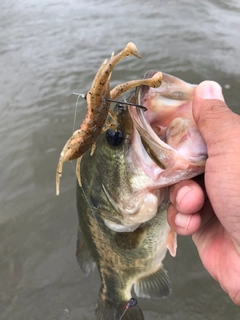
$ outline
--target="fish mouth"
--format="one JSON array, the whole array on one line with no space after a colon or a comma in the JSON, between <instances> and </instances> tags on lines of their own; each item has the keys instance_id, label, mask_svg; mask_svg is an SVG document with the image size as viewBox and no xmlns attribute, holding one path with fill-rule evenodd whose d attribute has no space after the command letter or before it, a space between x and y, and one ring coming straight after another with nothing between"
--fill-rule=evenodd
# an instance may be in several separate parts
<instances>
[{"instance_id":1,"label":"fish mouth","mask_svg":"<svg viewBox=\"0 0 240 320\"><path fill-rule=\"evenodd\" d=\"M147 159L149 165L152 160L151 168L157 165L161 170L154 179L158 181L159 187L168 186L186 178L190 178L204 172L205 163L207 158L207 150L205 142L195 123L192 113L192 101L196 86L185 82L173 76L163 73L163 78L162 85L157 88L151 88L147 86L142 86L137 88L135 94L136 103L142 105L147 108L146 112L139 108L129 108L129 112L133 122L134 131L132 145L135 146L135 150L144 163ZM143 76L148 78L153 76L157 71L150 70ZM151 161L147 158L146 153L150 157Z\"/></svg>"},{"instance_id":2,"label":"fish mouth","mask_svg":"<svg viewBox=\"0 0 240 320\"><path fill-rule=\"evenodd\" d=\"M125 225L118 223L116 223L108 219L104 218L103 219L103 220L106 226L113 231L118 232L132 232L136 230L140 225L139 223L130 225Z\"/></svg>"}]
</instances>

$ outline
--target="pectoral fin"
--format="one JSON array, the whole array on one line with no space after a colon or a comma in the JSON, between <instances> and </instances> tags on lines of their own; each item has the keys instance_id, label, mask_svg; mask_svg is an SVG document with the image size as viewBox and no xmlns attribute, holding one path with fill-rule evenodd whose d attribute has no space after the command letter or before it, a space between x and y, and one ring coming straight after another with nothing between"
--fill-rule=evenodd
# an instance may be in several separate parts
<instances>
[{"instance_id":1,"label":"pectoral fin","mask_svg":"<svg viewBox=\"0 0 240 320\"><path fill-rule=\"evenodd\" d=\"M177 234L171 229L169 232L167 242L167 247L171 255L174 257L176 256L177 246Z\"/></svg>"},{"instance_id":2,"label":"pectoral fin","mask_svg":"<svg viewBox=\"0 0 240 320\"><path fill-rule=\"evenodd\" d=\"M137 296L143 298L156 298L167 297L171 292L171 288L169 278L162 264L161 264L160 268L155 272L145 277L140 278L134 285L134 290Z\"/></svg>"}]
</instances>

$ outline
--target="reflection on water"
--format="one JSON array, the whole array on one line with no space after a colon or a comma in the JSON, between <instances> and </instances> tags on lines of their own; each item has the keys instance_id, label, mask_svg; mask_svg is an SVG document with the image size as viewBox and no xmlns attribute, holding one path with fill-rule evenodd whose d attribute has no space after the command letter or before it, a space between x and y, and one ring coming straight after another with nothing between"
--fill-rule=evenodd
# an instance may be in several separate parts
<instances>
[{"instance_id":1,"label":"reflection on water","mask_svg":"<svg viewBox=\"0 0 240 320\"><path fill-rule=\"evenodd\" d=\"M77 227L77 215L75 201L75 176L71 164L65 165L60 197L55 197L55 169L62 146L71 134L76 96L72 95L73 91L86 92L99 66L112 50L118 51L130 41L136 43L143 57L141 61L130 58L115 68L112 85L139 77L150 69L157 69L172 74L192 83L198 83L206 78L218 81L223 87L225 98L231 108L240 113L238 98L240 77L239 64L240 44L237 40L240 26L240 1L203 1L199 2L185 1L113 1L107 5L105 1L47 0L39 2L28 0L19 1L3 0L0 4L0 102L1 165L0 266L0 319L22 320L29 319L92 319L93 312L100 283L96 272L91 278L85 278L79 269L75 257L75 247ZM238 319L239 310L204 270L190 238L179 239L178 254L176 260L168 257L165 263L172 281L173 293L171 297L161 302L143 300L139 301L147 319ZM76 116L79 124L86 110L83 100Z\"/></svg>"}]
</instances>

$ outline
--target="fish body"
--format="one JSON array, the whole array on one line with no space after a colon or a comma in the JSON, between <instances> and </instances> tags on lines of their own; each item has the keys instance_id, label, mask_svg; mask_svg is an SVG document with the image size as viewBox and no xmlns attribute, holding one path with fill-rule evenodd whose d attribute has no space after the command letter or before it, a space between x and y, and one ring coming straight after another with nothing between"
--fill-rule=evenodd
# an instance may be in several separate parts
<instances>
[{"instance_id":1,"label":"fish body","mask_svg":"<svg viewBox=\"0 0 240 320\"><path fill-rule=\"evenodd\" d=\"M116 232L108 228L102 220L98 218L96 222L97 209L92 205L90 210L89 204L85 197L81 192L79 187L78 192L78 207L89 206L84 216L80 216L80 227L78 235L78 248L77 252L78 260L83 271L87 274L93 269L95 263L97 264L101 278L101 287L95 313L96 319L119 319L124 310L127 303L131 297L131 292L133 285L135 293L138 297L147 298L154 298L165 297L169 295L171 291L168 276L162 265L162 261L165 256L168 239L171 232L166 220L166 207L162 206L156 216L146 223L132 232ZM141 311L138 307L134 307L130 312L134 312L135 319L144 319ZM123 319L133 319L131 314L128 311ZM84 261L83 255L88 258ZM91 254L87 253L89 249ZM83 250L86 250L85 255Z\"/></svg>"},{"instance_id":2,"label":"fish body","mask_svg":"<svg viewBox=\"0 0 240 320\"><path fill-rule=\"evenodd\" d=\"M78 260L82 269L86 274L90 273L96 263L98 267L101 278L102 285L100 290L96 312L96 319L119 319L124 310L126 304L131 297L131 290L134 285L134 290L138 297L150 298L151 297L167 297L170 293L170 285L168 277L162 265L162 261L165 256L168 245L173 256L176 250L175 236L167 224L166 215L167 201L158 208L158 211L152 219L144 223L135 230L128 232L117 232L109 228L106 224L107 218L102 218L100 211L104 212L103 216L114 213L114 209L109 201L109 195L106 195L103 185L101 187L98 182L102 171L106 174L109 170L107 154L101 159L98 154L98 144L93 156L86 154L81 161L81 172L90 167L94 172L90 176L81 175L82 187L77 186L77 196L80 228L78 233L77 252ZM143 319L141 311L138 307L132 307L126 314L124 319ZM121 173L111 172L109 179L118 184L117 180ZM113 187L117 192L118 186ZM130 186L123 187L130 190ZM123 173L127 182L126 173ZM104 137L100 137L99 140L104 139ZM132 318L133 311L135 318ZM95 158L99 160L95 162Z\"/></svg>"},{"instance_id":3,"label":"fish body","mask_svg":"<svg viewBox=\"0 0 240 320\"><path fill-rule=\"evenodd\" d=\"M136 296L144 298L157 298L169 296L171 289L169 279L162 263L168 249L173 257L176 253L176 236L167 223L166 212L169 200L167 187L177 182L197 175L203 172L206 159L206 146L193 120L191 108L191 103L195 87L169 75L163 74L163 84L158 88L151 88L147 86L142 86L138 88L128 97L128 101L146 106L148 111L144 113L142 109L134 107L126 107L116 106L114 110L117 120L117 130L109 130L98 136L94 153L86 152L79 163L81 175L81 186L77 184L77 201L79 220L79 227L77 245L77 258L82 269L87 276L97 265L101 279L101 286L95 312L95 319L113 320L128 319L144 320L142 312L137 306L128 309L121 318L131 294L133 288ZM150 79L157 71L150 71L143 76Z\"/></svg>"}]
</instances>

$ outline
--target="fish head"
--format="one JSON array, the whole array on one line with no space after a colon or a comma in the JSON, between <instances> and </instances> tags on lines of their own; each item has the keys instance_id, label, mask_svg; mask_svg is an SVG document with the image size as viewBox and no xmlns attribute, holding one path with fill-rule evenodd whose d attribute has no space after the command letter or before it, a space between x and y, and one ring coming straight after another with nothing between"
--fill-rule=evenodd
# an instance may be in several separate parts
<instances>
[{"instance_id":1,"label":"fish head","mask_svg":"<svg viewBox=\"0 0 240 320\"><path fill-rule=\"evenodd\" d=\"M88 190L92 208L97 211L106 226L116 232L131 232L154 217L162 206L166 205L169 199L167 187L179 181L193 177L203 172L207 155L206 145L194 121L192 114L192 98L196 87L172 76L163 74L163 84L158 88L151 88L147 86L138 87L127 100L133 103L142 105L148 109L145 113L142 108L120 104L115 106L114 111L117 121L117 130L109 129L97 138L95 152L84 156L84 160L92 169L82 177L82 185L84 190ZM144 77L150 77L157 71L149 71Z\"/></svg>"}]
</instances>

